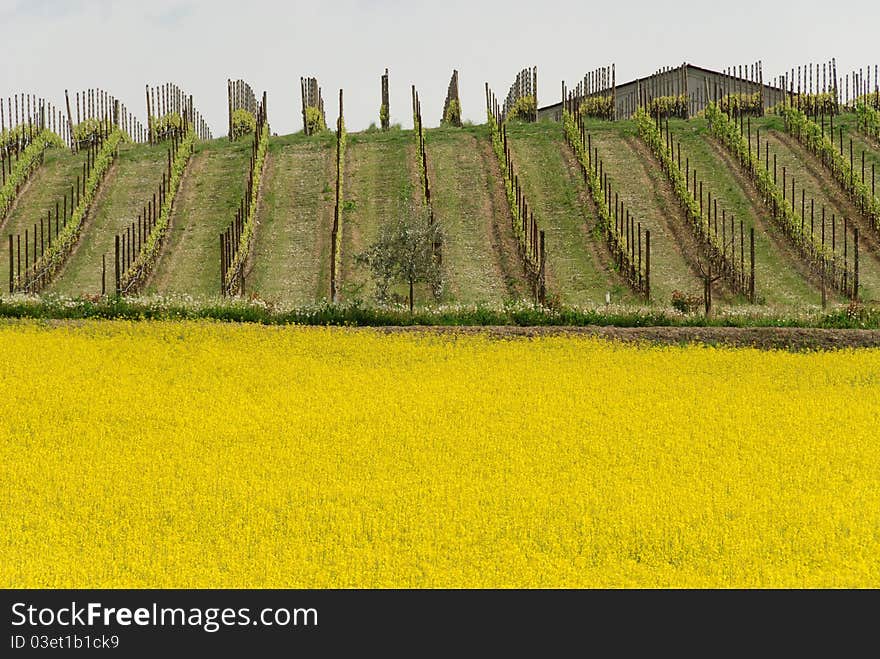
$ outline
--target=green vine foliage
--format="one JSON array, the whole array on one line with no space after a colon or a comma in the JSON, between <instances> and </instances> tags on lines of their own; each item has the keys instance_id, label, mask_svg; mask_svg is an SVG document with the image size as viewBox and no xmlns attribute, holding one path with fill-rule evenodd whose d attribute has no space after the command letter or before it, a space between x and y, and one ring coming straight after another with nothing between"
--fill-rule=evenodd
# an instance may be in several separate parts
<instances>
[{"instance_id":1,"label":"green vine foliage","mask_svg":"<svg viewBox=\"0 0 880 659\"><path fill-rule=\"evenodd\" d=\"M795 106L781 106L778 110L785 120L786 129L825 163L839 183L863 212L870 220L875 229L880 229L880 201L873 196L870 185L862 182L860 173L856 172L847 158L840 154L827 134L823 133L822 128Z\"/></svg>"},{"instance_id":2,"label":"green vine foliage","mask_svg":"<svg viewBox=\"0 0 880 659\"><path fill-rule=\"evenodd\" d=\"M7 175L5 184L0 189L0 218L4 218L9 210L16 196L18 188L22 185L41 164L44 152L48 148L53 147L62 148L64 144L60 137L50 131L46 130L38 134L19 155L17 161L13 164L11 172Z\"/></svg>"},{"instance_id":3,"label":"green vine foliage","mask_svg":"<svg viewBox=\"0 0 880 659\"><path fill-rule=\"evenodd\" d=\"M461 109L459 100L455 99L449 100L449 102L445 110L442 124L448 126L461 127Z\"/></svg>"},{"instance_id":4,"label":"green vine foliage","mask_svg":"<svg viewBox=\"0 0 880 659\"><path fill-rule=\"evenodd\" d=\"M85 186L85 193L81 196L79 205L73 210L70 218L51 246L35 264L33 269L45 282L60 267L76 242L83 222L93 201L101 182L115 159L119 145L127 138L119 128L114 128L104 141L96 156ZM34 277L28 273L22 276L22 281L16 280L15 289L20 290L28 288Z\"/></svg>"},{"instance_id":5,"label":"green vine foliage","mask_svg":"<svg viewBox=\"0 0 880 659\"><path fill-rule=\"evenodd\" d=\"M137 257L127 271L120 276L120 288L123 292L128 291L137 286L145 274L149 272L157 260L163 238L168 230L173 203L181 181L184 171L194 149L196 133L191 125L178 147L177 154L172 162L171 177L167 185L167 192L154 228L150 233Z\"/></svg>"},{"instance_id":6,"label":"green vine foliage","mask_svg":"<svg viewBox=\"0 0 880 659\"><path fill-rule=\"evenodd\" d=\"M312 135L324 132L327 130L325 119L319 108L314 106L308 106L306 109L306 121L308 128L308 133Z\"/></svg>"},{"instance_id":7,"label":"green vine foliage","mask_svg":"<svg viewBox=\"0 0 880 659\"><path fill-rule=\"evenodd\" d=\"M581 116L610 120L614 119L614 97L610 96L592 96L584 98L580 101L578 111Z\"/></svg>"},{"instance_id":8,"label":"green vine foliage","mask_svg":"<svg viewBox=\"0 0 880 659\"><path fill-rule=\"evenodd\" d=\"M389 110L388 105L382 104L379 111L380 125L384 131L386 130L390 120L389 114Z\"/></svg>"},{"instance_id":9,"label":"green vine foliage","mask_svg":"<svg viewBox=\"0 0 880 659\"><path fill-rule=\"evenodd\" d=\"M99 136L108 134L111 131L112 127L109 121L102 119L91 118L83 121L75 126L73 132L74 140L78 143L95 141Z\"/></svg>"},{"instance_id":10,"label":"green vine foliage","mask_svg":"<svg viewBox=\"0 0 880 659\"><path fill-rule=\"evenodd\" d=\"M763 116L763 99L760 91L752 94L743 93L726 95L720 99L720 104L721 110L729 115L759 116Z\"/></svg>"},{"instance_id":11,"label":"green vine foliage","mask_svg":"<svg viewBox=\"0 0 880 659\"><path fill-rule=\"evenodd\" d=\"M252 113L244 109L238 109L233 112L232 119L232 136L235 141L243 136L253 134L256 129L256 118Z\"/></svg>"},{"instance_id":12,"label":"green vine foliage","mask_svg":"<svg viewBox=\"0 0 880 659\"><path fill-rule=\"evenodd\" d=\"M24 144L28 144L32 136L41 132L35 125L28 123L18 125L13 128L3 130L0 134L0 149L8 151L13 150L19 145Z\"/></svg>"},{"instance_id":13,"label":"green vine foliage","mask_svg":"<svg viewBox=\"0 0 880 659\"><path fill-rule=\"evenodd\" d=\"M270 132L268 123L264 123L260 134L253 174L251 189L251 196L248 215L245 219L237 252L226 274L226 282L227 291L234 287L235 281L248 257L254 230L254 218L257 210L259 190L268 148Z\"/></svg>"},{"instance_id":14,"label":"green vine foliage","mask_svg":"<svg viewBox=\"0 0 880 659\"><path fill-rule=\"evenodd\" d=\"M877 140L880 140L880 112L869 104L862 102L856 103L856 112L858 119L858 124L865 133Z\"/></svg>"},{"instance_id":15,"label":"green vine foliage","mask_svg":"<svg viewBox=\"0 0 880 659\"><path fill-rule=\"evenodd\" d=\"M537 112L537 105L535 96L531 95L519 98L510 109L506 117L506 121L532 121Z\"/></svg>"},{"instance_id":16,"label":"green vine foliage","mask_svg":"<svg viewBox=\"0 0 880 659\"><path fill-rule=\"evenodd\" d=\"M171 112L161 117L151 116L151 123L154 141L162 141L171 137L172 133L180 133L183 129L183 118L179 113Z\"/></svg>"},{"instance_id":17,"label":"green vine foliage","mask_svg":"<svg viewBox=\"0 0 880 659\"><path fill-rule=\"evenodd\" d=\"M650 116L657 116L659 114L666 117L675 117L686 118L688 113L688 98L684 95L673 95L669 96L662 96L651 99L649 106L649 110Z\"/></svg>"}]
</instances>

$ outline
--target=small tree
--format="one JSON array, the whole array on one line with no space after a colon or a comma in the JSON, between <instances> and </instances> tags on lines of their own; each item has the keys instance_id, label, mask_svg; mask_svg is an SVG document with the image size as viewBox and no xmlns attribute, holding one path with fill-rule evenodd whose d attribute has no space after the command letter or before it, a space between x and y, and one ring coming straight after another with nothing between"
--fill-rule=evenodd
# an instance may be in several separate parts
<instances>
[{"instance_id":1,"label":"small tree","mask_svg":"<svg viewBox=\"0 0 880 659\"><path fill-rule=\"evenodd\" d=\"M410 203L402 207L395 219L384 224L376 242L355 258L369 267L376 282L376 296L381 301L387 300L389 287L394 283L408 284L409 290L408 299L411 314L414 307L414 285L419 282L431 285L434 295L438 296L442 290L442 277L438 253L442 240L442 231L436 222L432 220L427 209Z\"/></svg>"}]
</instances>

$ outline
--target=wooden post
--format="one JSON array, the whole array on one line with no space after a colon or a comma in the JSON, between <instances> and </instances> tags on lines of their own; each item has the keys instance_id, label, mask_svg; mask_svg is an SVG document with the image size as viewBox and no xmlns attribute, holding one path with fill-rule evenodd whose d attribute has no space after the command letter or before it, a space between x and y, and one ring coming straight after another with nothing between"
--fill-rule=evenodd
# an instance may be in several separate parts
<instances>
[{"instance_id":1,"label":"wooden post","mask_svg":"<svg viewBox=\"0 0 880 659\"><path fill-rule=\"evenodd\" d=\"M13 237L10 233L8 242L9 248L9 292L11 295L14 291L14 280L13 257Z\"/></svg>"},{"instance_id":2,"label":"wooden post","mask_svg":"<svg viewBox=\"0 0 880 659\"><path fill-rule=\"evenodd\" d=\"M756 301L755 288L755 231L753 226L750 230L750 269L749 292L750 302L754 305Z\"/></svg>"},{"instance_id":3,"label":"wooden post","mask_svg":"<svg viewBox=\"0 0 880 659\"><path fill-rule=\"evenodd\" d=\"M651 233L649 229L646 229L645 234L645 295L648 300L651 296L650 290L651 250Z\"/></svg>"},{"instance_id":4,"label":"wooden post","mask_svg":"<svg viewBox=\"0 0 880 659\"><path fill-rule=\"evenodd\" d=\"M117 234L115 237L115 294L118 298L120 294L120 236Z\"/></svg>"},{"instance_id":5,"label":"wooden post","mask_svg":"<svg viewBox=\"0 0 880 659\"><path fill-rule=\"evenodd\" d=\"M106 294L106 254L102 254L102 264L101 287L101 293L102 297Z\"/></svg>"},{"instance_id":6,"label":"wooden post","mask_svg":"<svg viewBox=\"0 0 880 659\"><path fill-rule=\"evenodd\" d=\"M852 300L858 300L859 292L859 230L856 226L853 233L853 257L854 261L853 282L853 291Z\"/></svg>"}]
</instances>

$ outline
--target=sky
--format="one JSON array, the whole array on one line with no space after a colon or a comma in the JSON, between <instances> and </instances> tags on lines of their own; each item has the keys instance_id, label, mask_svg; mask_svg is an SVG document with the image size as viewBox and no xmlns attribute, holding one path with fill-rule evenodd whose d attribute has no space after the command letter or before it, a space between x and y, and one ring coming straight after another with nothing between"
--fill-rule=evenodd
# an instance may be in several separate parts
<instances>
[{"instance_id":1,"label":"sky","mask_svg":"<svg viewBox=\"0 0 880 659\"><path fill-rule=\"evenodd\" d=\"M144 86L173 81L193 96L195 104L216 134L225 134L227 122L226 79L246 79L257 94L267 91L269 118L274 133L285 134L302 130L299 77L316 76L322 88L329 124L336 122L338 89L344 89L346 127L354 132L378 121L381 73L390 69L391 121L411 128L411 84L419 91L426 126L438 125L452 69L459 69L463 119L481 123L485 120L485 81L502 100L519 69L538 66L540 106L558 101L562 80L573 84L589 70L615 63L618 81L624 82L685 61L711 69L763 60L766 80L797 65L837 58L839 73L878 62L876 36L880 18L880 2L853 0L831 10L826 2L685 2L681 0L658 2L505 2L369 0L299 1L249 0L0 0L0 97L19 92L38 94L62 108L64 91L100 87L123 101L142 121L146 118Z\"/></svg>"}]
</instances>

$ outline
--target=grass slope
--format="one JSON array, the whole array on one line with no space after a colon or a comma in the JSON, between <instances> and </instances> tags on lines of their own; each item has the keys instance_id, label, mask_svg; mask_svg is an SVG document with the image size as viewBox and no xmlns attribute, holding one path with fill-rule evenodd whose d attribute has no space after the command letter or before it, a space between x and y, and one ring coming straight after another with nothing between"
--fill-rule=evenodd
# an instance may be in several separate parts
<instances>
[{"instance_id":1,"label":"grass slope","mask_svg":"<svg viewBox=\"0 0 880 659\"><path fill-rule=\"evenodd\" d=\"M142 213L148 201L157 190L167 163L167 148L127 144L121 146L118 158L105 183L104 193L86 221L78 244L65 265L50 287L50 291L70 296L101 294L102 254L107 256L107 290L112 293L115 251L115 236L122 233Z\"/></svg>"},{"instance_id":2,"label":"grass slope","mask_svg":"<svg viewBox=\"0 0 880 659\"><path fill-rule=\"evenodd\" d=\"M830 245L833 223L839 250L843 237L843 218L847 218L849 228L849 259L852 259L852 228L854 224L860 227L860 295L863 299L873 301L880 300L880 243L872 230L832 176L812 154L784 131L782 118L773 116L753 121L753 130L761 128L762 156L763 160L765 146L769 141L771 170L774 153L777 158L777 181L781 188L785 167L787 194L790 202L791 176L795 178L795 206L797 214L801 213L801 189L806 191L806 211L805 230L810 231L810 197L815 199L813 230L817 236L821 235L822 206L826 208L826 243Z\"/></svg>"},{"instance_id":3,"label":"grass slope","mask_svg":"<svg viewBox=\"0 0 880 659\"><path fill-rule=\"evenodd\" d=\"M331 134L312 137L297 134L271 140L259 208L249 273L245 280L247 291L270 301L307 304L329 297L330 244L335 198L335 137Z\"/></svg>"},{"instance_id":4,"label":"grass slope","mask_svg":"<svg viewBox=\"0 0 880 659\"><path fill-rule=\"evenodd\" d=\"M786 237L773 221L749 182L740 175L739 166L709 134L707 123L704 119L670 120L670 128L676 142L681 144L682 169L687 171L686 160L689 160L691 174L695 168L699 177L718 200L720 221L722 207L726 211L728 219L734 215L738 233L739 221L743 219L746 235L745 265L748 269L748 229L755 227L756 292L758 299L774 307L816 305L822 301L820 292L809 278L809 269L800 264L798 253L790 246ZM740 256L740 244L738 240L734 250L738 263Z\"/></svg>"},{"instance_id":5,"label":"grass slope","mask_svg":"<svg viewBox=\"0 0 880 659\"><path fill-rule=\"evenodd\" d=\"M24 249L24 234L27 229L29 236L30 263L33 263L33 230L36 223L38 233L40 218L45 219L50 210L52 214L53 235L56 202L63 213L63 197L70 194L70 189L76 185L77 175L82 175L82 167L85 160L85 153L73 154L66 149L48 149L45 154L44 161L31 178L22 188L0 229L3 239L0 244L0 291L9 291L9 264L8 235L20 235L22 253ZM70 202L68 198L68 212L70 212ZM22 271L24 268L24 260L22 255Z\"/></svg>"},{"instance_id":6,"label":"grass slope","mask_svg":"<svg viewBox=\"0 0 880 659\"><path fill-rule=\"evenodd\" d=\"M350 301L358 299L368 302L373 302L375 290L369 269L356 262L356 255L368 247L378 237L380 226L396 217L411 201L418 201L419 176L416 162L414 134L406 129L386 132L348 134L345 158L344 199L341 222L341 266L340 301ZM420 290L421 296L423 302L425 292Z\"/></svg>"},{"instance_id":7,"label":"grass slope","mask_svg":"<svg viewBox=\"0 0 880 659\"><path fill-rule=\"evenodd\" d=\"M610 292L613 302L633 302L634 296L624 281L615 274L607 264L611 260L606 254L605 245L596 227L597 218L592 206L587 203L584 183L570 157L559 125L546 122L531 124L509 124L508 134L514 162L527 199L531 205L540 228L545 229L549 293L558 295L563 303L577 305L604 305L606 292Z\"/></svg>"},{"instance_id":8,"label":"grass slope","mask_svg":"<svg viewBox=\"0 0 880 659\"><path fill-rule=\"evenodd\" d=\"M670 304L673 291L679 290L692 294L702 294L703 285L694 268L698 251L692 232L663 173L637 135L635 124L630 121L616 122L588 121L587 126L592 135L592 147L597 148L614 190L640 223L651 231L651 277L652 299L663 305Z\"/></svg>"},{"instance_id":9,"label":"grass slope","mask_svg":"<svg viewBox=\"0 0 880 659\"><path fill-rule=\"evenodd\" d=\"M488 126L462 128L443 128L427 131L428 168L432 191L432 201L435 217L445 231L446 239L443 248L443 265L446 284L446 297L451 301L469 303L498 303L527 296L528 292L516 245L499 166L493 152Z\"/></svg>"},{"instance_id":10,"label":"grass slope","mask_svg":"<svg viewBox=\"0 0 880 659\"><path fill-rule=\"evenodd\" d=\"M147 292L163 294L186 294L199 297L220 295L220 271L219 236L234 218L236 210L246 188L247 170L252 144L250 138L231 143L224 139L198 144L181 183L171 220L171 226L153 276L147 287Z\"/></svg>"}]
</instances>

